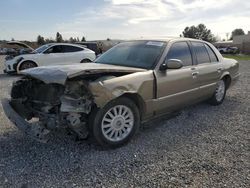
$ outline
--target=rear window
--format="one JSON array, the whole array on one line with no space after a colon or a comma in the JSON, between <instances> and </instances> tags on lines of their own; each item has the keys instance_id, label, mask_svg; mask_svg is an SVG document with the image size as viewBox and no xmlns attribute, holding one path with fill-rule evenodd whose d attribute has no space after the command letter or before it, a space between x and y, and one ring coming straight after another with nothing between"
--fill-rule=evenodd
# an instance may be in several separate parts
<instances>
[{"instance_id":1,"label":"rear window","mask_svg":"<svg viewBox=\"0 0 250 188\"><path fill-rule=\"evenodd\" d=\"M209 63L210 61L210 60L207 49L206 48L202 42L191 42L191 43L196 54L197 59L197 63L200 64L205 63Z\"/></svg>"}]
</instances>

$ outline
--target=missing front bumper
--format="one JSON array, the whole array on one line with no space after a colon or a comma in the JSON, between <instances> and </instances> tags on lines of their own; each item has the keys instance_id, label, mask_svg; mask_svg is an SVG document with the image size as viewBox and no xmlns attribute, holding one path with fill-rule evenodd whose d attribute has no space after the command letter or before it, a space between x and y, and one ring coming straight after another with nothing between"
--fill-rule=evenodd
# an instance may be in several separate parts
<instances>
[{"instance_id":1,"label":"missing front bumper","mask_svg":"<svg viewBox=\"0 0 250 188\"><path fill-rule=\"evenodd\" d=\"M8 99L3 99L2 102L3 109L6 115L13 124L20 130L30 137L34 139L44 143L48 142L48 134L50 131L37 123L30 123L25 120L21 115L17 113L13 107Z\"/></svg>"}]
</instances>

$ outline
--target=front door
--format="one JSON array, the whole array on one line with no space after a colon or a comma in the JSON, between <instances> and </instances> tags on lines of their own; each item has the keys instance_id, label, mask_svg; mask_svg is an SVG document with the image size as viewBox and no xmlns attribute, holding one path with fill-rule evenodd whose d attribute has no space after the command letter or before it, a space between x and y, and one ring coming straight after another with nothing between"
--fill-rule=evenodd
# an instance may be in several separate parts
<instances>
[{"instance_id":1,"label":"front door","mask_svg":"<svg viewBox=\"0 0 250 188\"><path fill-rule=\"evenodd\" d=\"M65 56L62 50L63 50L62 45L55 45L53 46L48 49L43 53L39 56L39 60L40 66L54 65L61 64L65 61Z\"/></svg>"},{"instance_id":2,"label":"front door","mask_svg":"<svg viewBox=\"0 0 250 188\"><path fill-rule=\"evenodd\" d=\"M154 71L156 77L157 83L157 96L154 104L156 112L159 113L176 110L188 104L192 104L195 100L199 89L197 78L197 70L196 65L193 65L193 60L190 49L188 43L183 41L184 42L177 42L172 44L166 57L167 60L172 59L180 59L183 63L183 67L179 69L171 69L173 70L168 69L164 72L157 70Z\"/></svg>"}]
</instances>

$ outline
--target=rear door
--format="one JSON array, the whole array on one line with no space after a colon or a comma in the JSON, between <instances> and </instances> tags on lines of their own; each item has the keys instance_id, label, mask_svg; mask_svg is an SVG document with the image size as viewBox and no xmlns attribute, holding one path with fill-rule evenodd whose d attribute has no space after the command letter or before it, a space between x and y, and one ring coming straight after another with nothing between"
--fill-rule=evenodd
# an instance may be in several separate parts
<instances>
[{"instance_id":1,"label":"rear door","mask_svg":"<svg viewBox=\"0 0 250 188\"><path fill-rule=\"evenodd\" d=\"M205 98L208 96L212 95L215 90L216 86L216 84L220 78L222 74L223 68L221 62L219 62L218 58L212 49L209 45L203 42L194 42L192 41L191 43L193 51L194 51L196 63L197 65L197 73L198 71L197 79L200 89L199 93L201 98Z\"/></svg>"},{"instance_id":2,"label":"rear door","mask_svg":"<svg viewBox=\"0 0 250 188\"><path fill-rule=\"evenodd\" d=\"M155 70L156 81L157 89L157 98L155 104L155 109L157 113L165 112L168 111L172 111L186 105L194 102L197 93L199 88L197 82L196 78L196 74L194 74L196 71L195 65L193 65L193 59L189 45L185 40L180 42L176 42L172 44L167 54L166 58L167 60L172 59L180 59L183 63L183 67L179 69L169 69L165 72L157 70Z\"/></svg>"},{"instance_id":3,"label":"rear door","mask_svg":"<svg viewBox=\"0 0 250 188\"><path fill-rule=\"evenodd\" d=\"M64 59L65 60L60 63L61 64L73 64L80 63L83 58L84 58L83 55L82 51L85 49L76 46L66 45L62 45L62 53L63 51L62 55Z\"/></svg>"}]
</instances>

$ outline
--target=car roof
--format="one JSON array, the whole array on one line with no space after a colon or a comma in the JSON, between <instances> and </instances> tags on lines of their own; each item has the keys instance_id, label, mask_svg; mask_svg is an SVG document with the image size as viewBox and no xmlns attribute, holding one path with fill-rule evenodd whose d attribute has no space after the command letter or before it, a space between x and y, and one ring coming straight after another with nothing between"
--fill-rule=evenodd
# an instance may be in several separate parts
<instances>
[{"instance_id":1,"label":"car roof","mask_svg":"<svg viewBox=\"0 0 250 188\"><path fill-rule=\"evenodd\" d=\"M178 41L184 41L182 40L189 41L194 41L203 42L207 42L202 40L197 39L182 37L168 37L164 38L144 38L132 40L129 41L158 41L163 42Z\"/></svg>"},{"instance_id":2,"label":"car roof","mask_svg":"<svg viewBox=\"0 0 250 188\"><path fill-rule=\"evenodd\" d=\"M74 46L84 48L82 45L69 43L49 43L49 45L54 45L52 46L59 45L63 45Z\"/></svg>"}]
</instances>

